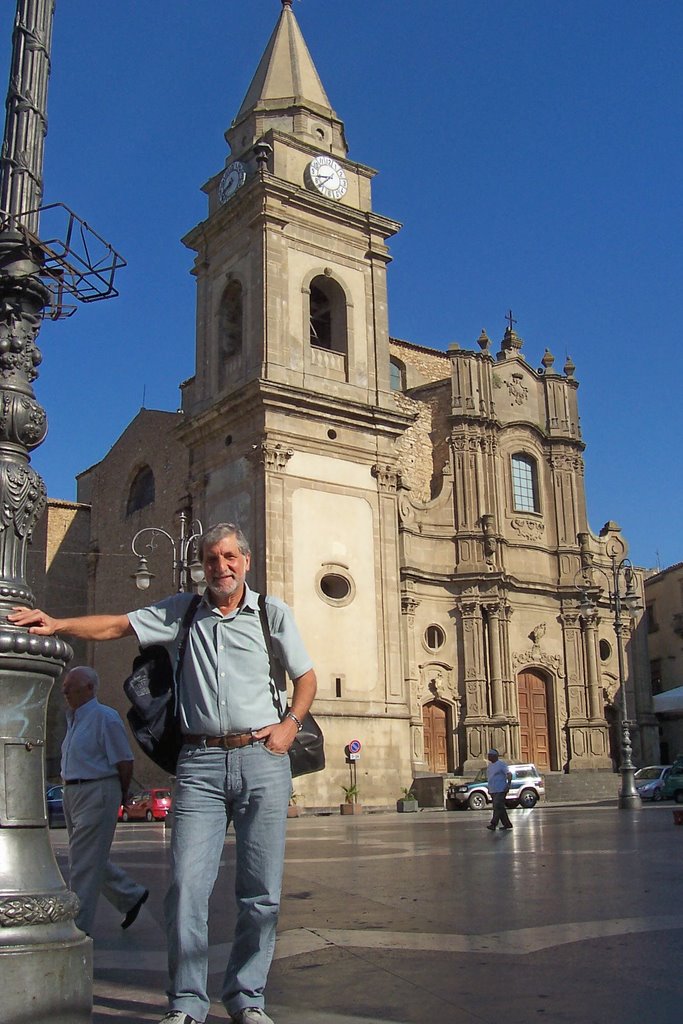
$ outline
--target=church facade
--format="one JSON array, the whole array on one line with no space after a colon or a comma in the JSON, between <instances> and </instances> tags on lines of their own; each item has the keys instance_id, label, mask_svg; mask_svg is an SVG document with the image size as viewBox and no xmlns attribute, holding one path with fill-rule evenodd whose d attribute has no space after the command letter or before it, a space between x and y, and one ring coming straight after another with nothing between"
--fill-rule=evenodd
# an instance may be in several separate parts
<instances>
[{"instance_id":1,"label":"church facade","mask_svg":"<svg viewBox=\"0 0 683 1024\"><path fill-rule=\"evenodd\" d=\"M135 563L122 557L135 530L154 524L173 530L171 509L208 523L239 521L253 544L251 586L281 597L292 606L319 675L316 711L326 734L328 770L296 781L301 802L311 807L336 804L350 775L344 748L354 738L363 745L356 767L361 804L383 806L392 803L415 778L468 773L481 766L491 745L512 761L534 761L543 772L614 770L614 726L619 696L615 639L605 598L592 616L580 613L579 576L589 560L606 561L606 543L624 544L614 523L597 536L588 529L575 370L569 358L559 370L547 349L536 369L528 360L511 315L501 342L494 344L484 332L469 351L453 345L446 353L390 337L386 279L390 241L400 224L372 210L372 169L349 158L343 123L332 108L290 6L287 1L235 120L226 135L231 154L205 185L208 215L183 241L194 253L197 290L196 373L183 384L181 414L142 413L102 461L79 476L79 501L91 504L91 611L119 610L139 604L129 578ZM624 642L636 756L647 764L656 748L643 630L635 623ZM117 645L97 645L89 656L106 680L123 678L132 651ZM147 593L154 598L168 592L171 580L158 579ZM95 589L97 564L108 567Z\"/></svg>"}]
</instances>

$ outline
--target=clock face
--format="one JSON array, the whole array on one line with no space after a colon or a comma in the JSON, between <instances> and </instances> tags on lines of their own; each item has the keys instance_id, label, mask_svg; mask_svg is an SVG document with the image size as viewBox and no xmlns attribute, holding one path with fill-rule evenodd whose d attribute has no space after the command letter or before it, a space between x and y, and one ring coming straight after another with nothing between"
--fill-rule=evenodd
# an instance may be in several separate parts
<instances>
[{"instance_id":1,"label":"clock face","mask_svg":"<svg viewBox=\"0 0 683 1024\"><path fill-rule=\"evenodd\" d=\"M348 182L344 171L340 164L328 156L321 156L314 159L307 168L309 178L312 185L323 195L332 199L339 199L344 196L348 188Z\"/></svg>"},{"instance_id":2,"label":"clock face","mask_svg":"<svg viewBox=\"0 0 683 1024\"><path fill-rule=\"evenodd\" d=\"M222 204L226 203L244 183L246 179L246 167L239 161L234 161L227 166L220 183L218 193L219 202Z\"/></svg>"}]
</instances>

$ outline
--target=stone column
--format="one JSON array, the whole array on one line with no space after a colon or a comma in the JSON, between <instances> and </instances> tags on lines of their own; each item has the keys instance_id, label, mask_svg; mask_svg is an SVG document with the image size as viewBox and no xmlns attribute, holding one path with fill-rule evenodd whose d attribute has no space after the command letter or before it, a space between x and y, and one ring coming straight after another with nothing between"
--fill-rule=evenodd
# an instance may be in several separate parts
<instances>
[{"instance_id":1,"label":"stone column","mask_svg":"<svg viewBox=\"0 0 683 1024\"><path fill-rule=\"evenodd\" d=\"M490 687L492 703L492 715L493 719L502 717L504 713L502 675L501 647L500 638L500 606L497 602L486 606L489 627L488 632L489 647Z\"/></svg>"},{"instance_id":2,"label":"stone column","mask_svg":"<svg viewBox=\"0 0 683 1024\"><path fill-rule=\"evenodd\" d=\"M465 761L463 766L465 773L477 770L485 760L488 747L488 727L490 722L486 698L486 683L484 667L483 625L479 600L465 599L461 602L460 609L462 624L466 710L464 722L466 739Z\"/></svg>"},{"instance_id":3,"label":"stone column","mask_svg":"<svg viewBox=\"0 0 683 1024\"><path fill-rule=\"evenodd\" d=\"M591 721L604 720L603 708L600 691L600 677L597 658L597 616L593 614L583 615L588 699L588 705L589 717Z\"/></svg>"}]
</instances>

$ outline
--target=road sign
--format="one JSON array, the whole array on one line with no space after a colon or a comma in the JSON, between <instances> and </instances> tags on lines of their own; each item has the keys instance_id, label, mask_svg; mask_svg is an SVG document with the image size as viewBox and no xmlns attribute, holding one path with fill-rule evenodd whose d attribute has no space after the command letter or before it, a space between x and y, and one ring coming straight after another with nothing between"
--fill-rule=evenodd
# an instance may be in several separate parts
<instances>
[{"instance_id":1,"label":"road sign","mask_svg":"<svg viewBox=\"0 0 683 1024\"><path fill-rule=\"evenodd\" d=\"M358 761L360 758L360 753L356 752L349 752L348 757L348 761L353 762Z\"/></svg>"},{"instance_id":2,"label":"road sign","mask_svg":"<svg viewBox=\"0 0 683 1024\"><path fill-rule=\"evenodd\" d=\"M348 750L350 755L359 754L361 750L361 743L358 739L353 739L348 745Z\"/></svg>"}]
</instances>

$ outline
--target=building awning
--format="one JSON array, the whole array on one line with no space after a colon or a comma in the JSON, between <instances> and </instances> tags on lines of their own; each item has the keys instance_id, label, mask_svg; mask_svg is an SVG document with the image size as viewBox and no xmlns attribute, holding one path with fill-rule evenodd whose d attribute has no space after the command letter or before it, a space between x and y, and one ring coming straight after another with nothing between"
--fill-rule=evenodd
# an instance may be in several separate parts
<instances>
[{"instance_id":1,"label":"building awning","mask_svg":"<svg viewBox=\"0 0 683 1024\"><path fill-rule=\"evenodd\" d=\"M653 696L653 702L654 710L656 714L671 712L679 712L683 713L683 685Z\"/></svg>"}]
</instances>

